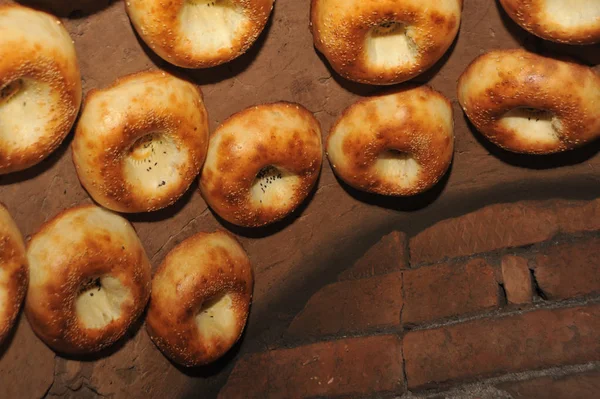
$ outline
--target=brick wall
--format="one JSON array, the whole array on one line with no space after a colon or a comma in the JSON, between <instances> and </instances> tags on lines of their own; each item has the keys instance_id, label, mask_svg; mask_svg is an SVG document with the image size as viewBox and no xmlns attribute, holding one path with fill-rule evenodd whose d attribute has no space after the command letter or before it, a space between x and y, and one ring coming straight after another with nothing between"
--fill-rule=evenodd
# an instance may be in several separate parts
<instances>
[{"instance_id":1,"label":"brick wall","mask_svg":"<svg viewBox=\"0 0 600 399\"><path fill-rule=\"evenodd\" d=\"M239 359L219 398L380 397L541 398L583 398L600 396L600 200L587 202L551 201L492 205L461 217L441 221L411 238L397 231L385 237L339 276L338 281L325 286L312 297L290 324L280 347L265 352L248 354Z\"/></svg>"}]
</instances>

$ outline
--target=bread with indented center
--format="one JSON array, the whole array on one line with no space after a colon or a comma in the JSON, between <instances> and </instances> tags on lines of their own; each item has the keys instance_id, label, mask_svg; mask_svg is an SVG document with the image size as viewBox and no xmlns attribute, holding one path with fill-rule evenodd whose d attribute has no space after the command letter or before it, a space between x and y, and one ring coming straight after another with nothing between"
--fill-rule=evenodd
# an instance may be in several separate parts
<instances>
[{"instance_id":1,"label":"bread with indented center","mask_svg":"<svg viewBox=\"0 0 600 399\"><path fill-rule=\"evenodd\" d=\"M406 88L389 93L360 100L346 109L331 129L327 142L327 153L333 169L337 176L356 189L378 194L396 196L407 196L421 193L433 187L445 174L451 163L454 149L453 114L451 103L445 96L426 86Z\"/></svg>"},{"instance_id":2,"label":"bread with indented center","mask_svg":"<svg viewBox=\"0 0 600 399\"><path fill-rule=\"evenodd\" d=\"M26 293L28 281L28 267L24 243L20 232L5 206L0 203L0 345L7 336L8 336L17 316Z\"/></svg>"},{"instance_id":3,"label":"bread with indented center","mask_svg":"<svg viewBox=\"0 0 600 399\"><path fill-rule=\"evenodd\" d=\"M128 213L153 211L168 206L182 196L199 173L206 156L208 141L208 118L200 89L196 85L164 72L153 71L138 73L121 78L108 88L93 91L87 96L72 145L72 156L79 179L92 198L101 205L115 211Z\"/></svg>"},{"instance_id":4,"label":"bread with indented center","mask_svg":"<svg viewBox=\"0 0 600 399\"><path fill-rule=\"evenodd\" d=\"M73 41L60 21L52 15L14 4L0 6L0 175L23 170L37 164L50 155L62 142L69 132L78 114L82 96L81 79Z\"/></svg>"},{"instance_id":5,"label":"bread with indented center","mask_svg":"<svg viewBox=\"0 0 600 399\"><path fill-rule=\"evenodd\" d=\"M274 0L175 0L167 2L160 0L129 0L125 1L127 12L133 25L140 36L152 50L169 63L186 68L203 68L215 66L232 60L246 52L259 36L266 24L273 6Z\"/></svg>"},{"instance_id":6,"label":"bread with indented center","mask_svg":"<svg viewBox=\"0 0 600 399\"><path fill-rule=\"evenodd\" d=\"M152 283L152 294L146 322L147 329L151 338L162 352L174 362L187 366L197 366L213 362L225 354L239 339L246 323L253 291L253 272L248 257L238 241L223 230L212 233L199 233L185 240L170 252L157 270Z\"/></svg>"},{"instance_id":7,"label":"bread with indented center","mask_svg":"<svg viewBox=\"0 0 600 399\"><path fill-rule=\"evenodd\" d=\"M96 352L109 346L121 338L142 313L149 298L151 286L151 266L139 238L127 220L105 209L92 205L85 205L63 211L42 226L32 237L27 246L27 256L30 267L30 279L25 309L29 323L36 334L51 348L58 352L76 354Z\"/></svg>"},{"instance_id":8,"label":"bread with indented center","mask_svg":"<svg viewBox=\"0 0 600 399\"><path fill-rule=\"evenodd\" d=\"M253 106L235 114L222 123L211 136L206 163L201 173L200 186L203 197L211 208L221 217L231 223L246 227L258 227L280 220L292 212L305 200L316 183L321 169L323 152L320 125L311 112L298 104L280 102Z\"/></svg>"},{"instance_id":9,"label":"bread with indented center","mask_svg":"<svg viewBox=\"0 0 600 399\"><path fill-rule=\"evenodd\" d=\"M411 79L424 72L435 64L451 46L458 32L461 18L463 0L312 0L311 15L311 25L315 46L327 59L335 71L346 78L358 82L379 85L387 85L399 83Z\"/></svg>"},{"instance_id":10,"label":"bread with indented center","mask_svg":"<svg viewBox=\"0 0 600 399\"><path fill-rule=\"evenodd\" d=\"M504 9L513 20L523 28L535 35L544 39L563 43L580 45L596 43L600 42L600 1L594 0L499 0Z\"/></svg>"},{"instance_id":11,"label":"bread with indented center","mask_svg":"<svg viewBox=\"0 0 600 399\"><path fill-rule=\"evenodd\" d=\"M468 118L483 135L495 144L512 152L532 154L549 154L576 148L600 137L600 75L591 68L574 62L555 59L518 49L514 50L495 50L481 56L474 60L460 77L458 85L458 99Z\"/></svg>"}]
</instances>

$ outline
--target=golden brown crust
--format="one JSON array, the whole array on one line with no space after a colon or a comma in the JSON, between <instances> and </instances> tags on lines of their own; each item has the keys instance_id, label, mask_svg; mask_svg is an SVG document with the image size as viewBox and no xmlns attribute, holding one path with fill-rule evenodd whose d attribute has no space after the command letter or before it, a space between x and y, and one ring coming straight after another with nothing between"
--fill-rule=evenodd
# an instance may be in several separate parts
<instances>
[{"instance_id":1,"label":"golden brown crust","mask_svg":"<svg viewBox=\"0 0 600 399\"><path fill-rule=\"evenodd\" d=\"M178 66L188 68L205 68L215 66L232 60L245 53L256 40L266 25L275 0L176 0L168 2L156 0L130 0L125 2L127 12L135 29L148 46L166 61ZM207 43L215 41L211 36L216 35L218 30L226 30L230 28L227 24L227 17L224 24L211 32L205 32L197 37L190 36L190 32L204 24L214 23L220 16L209 13L205 16L193 15L196 10L191 10L192 15L189 21L184 21L182 17L186 7L205 8L209 11L221 6L227 8L235 8L242 19L239 28L228 32L231 37L231 42L213 48L200 46ZM187 27L183 24L192 25Z\"/></svg>"},{"instance_id":2,"label":"golden brown crust","mask_svg":"<svg viewBox=\"0 0 600 399\"><path fill-rule=\"evenodd\" d=\"M30 285L25 307L27 317L33 330L45 343L56 351L75 354L96 352L112 344L119 339L142 313L149 298L151 286L151 265L133 228L126 220L111 212L92 205L85 205L63 211L41 227L32 237L27 246L27 255L30 266ZM118 317L111 318L100 328L88 328L82 321L82 315L76 310L76 301L91 280L106 277L115 278L127 289L127 296L120 305Z\"/></svg>"},{"instance_id":3,"label":"golden brown crust","mask_svg":"<svg viewBox=\"0 0 600 399\"><path fill-rule=\"evenodd\" d=\"M435 185L447 171L452 160L454 144L453 123L453 113L450 101L441 94L426 86L409 88L383 95L360 100L346 109L331 129L327 143L327 154L335 173L348 184L360 190L384 195L403 196L414 195L425 191ZM404 154L399 162L392 159L389 163L380 164L381 160L390 150Z\"/></svg>"},{"instance_id":4,"label":"golden brown crust","mask_svg":"<svg viewBox=\"0 0 600 399\"><path fill-rule=\"evenodd\" d=\"M174 361L185 366L195 366L210 363L225 354L237 341L241 335L248 316L253 287L253 275L249 259L238 241L223 230L211 234L199 233L185 240L171 251L157 270L153 280L152 294L146 321L147 330L153 341L165 355ZM201 332L195 319L204 304L219 295L229 295L231 299L232 324L227 325L226 331L220 331L216 334L206 335Z\"/></svg>"},{"instance_id":5,"label":"golden brown crust","mask_svg":"<svg viewBox=\"0 0 600 399\"><path fill-rule=\"evenodd\" d=\"M350 0L343 2L336 0L311 0L311 25L315 47L327 58L334 70L344 77L357 82L381 85L388 85L402 82L413 78L433 66L449 48L457 35L461 18L462 0ZM408 61L383 65L375 63L378 56L371 55L368 38L373 30L391 23L398 23L404 27L408 45L411 55ZM401 47L394 44L393 49L397 50Z\"/></svg>"},{"instance_id":6,"label":"golden brown crust","mask_svg":"<svg viewBox=\"0 0 600 399\"><path fill-rule=\"evenodd\" d=\"M310 111L297 104L280 102L251 107L235 114L229 118L212 134L206 162L200 178L200 188L204 198L214 211L227 221L241 226L256 227L277 221L289 214L307 197L317 180L322 164L322 146L320 125ZM288 195L283 194L277 197L253 200L252 190L256 183L257 175L267 166L274 166L286 176L289 176L290 183L284 183L282 190L289 190ZM280 173L273 178L282 178Z\"/></svg>"},{"instance_id":7,"label":"golden brown crust","mask_svg":"<svg viewBox=\"0 0 600 399\"><path fill-rule=\"evenodd\" d=\"M81 79L74 46L68 33L59 20L49 14L13 4L0 6L0 87L0 118L3 122L0 128L0 175L22 170L39 163L57 148L69 132L77 116L81 101ZM11 137L9 141L1 137Z\"/></svg>"},{"instance_id":8,"label":"golden brown crust","mask_svg":"<svg viewBox=\"0 0 600 399\"><path fill-rule=\"evenodd\" d=\"M544 39L562 43L581 45L592 44L600 42L600 4L597 0L579 1L564 1L560 2L544 0L499 0L507 13L514 21L526 30L535 35Z\"/></svg>"},{"instance_id":9,"label":"golden brown crust","mask_svg":"<svg viewBox=\"0 0 600 399\"><path fill-rule=\"evenodd\" d=\"M490 52L475 59L460 77L458 84L458 96L460 104L475 127L491 141L504 149L518 153L547 154L573 149L600 137L600 122L598 106L600 102L600 76L588 67L571 62L562 61L545 57L522 50L499 50ZM535 115L520 123L527 128L520 129L507 124L507 114L512 111L527 108L545 111L549 120L543 126ZM536 134L538 127L543 128L541 132Z\"/></svg>"},{"instance_id":10,"label":"golden brown crust","mask_svg":"<svg viewBox=\"0 0 600 399\"><path fill-rule=\"evenodd\" d=\"M146 212L166 207L180 198L200 171L205 159L208 145L208 117L199 87L163 72L154 71L137 73L121 78L108 88L90 92L85 101L82 114L78 124L72 146L73 159L80 181L95 201L110 209L121 212ZM154 137L149 143L151 152L145 158L137 159L132 155L132 150L145 137Z\"/></svg>"},{"instance_id":11,"label":"golden brown crust","mask_svg":"<svg viewBox=\"0 0 600 399\"><path fill-rule=\"evenodd\" d=\"M28 269L24 243L20 232L4 205L0 203L0 344L5 339L14 323L19 311L27 289L28 279Z\"/></svg>"}]
</instances>

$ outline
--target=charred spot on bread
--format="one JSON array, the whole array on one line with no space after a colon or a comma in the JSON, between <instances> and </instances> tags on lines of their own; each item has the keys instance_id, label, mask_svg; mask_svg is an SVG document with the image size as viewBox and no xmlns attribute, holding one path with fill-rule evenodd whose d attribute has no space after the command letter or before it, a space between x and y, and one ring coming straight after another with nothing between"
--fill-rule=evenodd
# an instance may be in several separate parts
<instances>
[{"instance_id":1,"label":"charred spot on bread","mask_svg":"<svg viewBox=\"0 0 600 399\"><path fill-rule=\"evenodd\" d=\"M23 88L23 79L16 79L9 83L4 86L5 87L0 88L0 105L7 103L14 98L17 93ZM26 105L26 102L23 103Z\"/></svg>"}]
</instances>

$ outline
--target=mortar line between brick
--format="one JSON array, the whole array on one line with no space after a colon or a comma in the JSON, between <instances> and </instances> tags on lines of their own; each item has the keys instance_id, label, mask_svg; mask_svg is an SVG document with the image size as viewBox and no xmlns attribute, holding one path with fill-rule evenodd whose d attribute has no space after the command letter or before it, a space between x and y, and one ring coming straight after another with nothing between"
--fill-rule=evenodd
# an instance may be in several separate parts
<instances>
[{"instance_id":1,"label":"mortar line between brick","mask_svg":"<svg viewBox=\"0 0 600 399\"><path fill-rule=\"evenodd\" d=\"M531 281L534 294L540 298L541 300L546 301L548 300L546 293L544 292L538 282L536 275L535 269L533 268L528 268L531 277Z\"/></svg>"},{"instance_id":2,"label":"mortar line between brick","mask_svg":"<svg viewBox=\"0 0 600 399\"><path fill-rule=\"evenodd\" d=\"M333 334L314 337L307 339L301 339L293 340L271 349L273 350L298 348L307 345L329 342L351 338L365 338L377 336L393 335L402 336L409 332L439 328L484 319L492 320L544 310L565 309L594 304L600 304L600 296L594 296L592 297L582 297L559 301L542 301L525 308L515 308L505 307L482 313L437 321L435 322L417 325L407 328L403 325L391 327L385 327L366 329L361 331L349 332L337 335ZM248 354L266 352L258 350Z\"/></svg>"},{"instance_id":3,"label":"mortar line between brick","mask_svg":"<svg viewBox=\"0 0 600 399\"><path fill-rule=\"evenodd\" d=\"M308 397L305 399L346 399L350 398L371 399L399 399L404 397L404 393L401 397L399 392L393 391L381 391L377 392L363 394L360 394L360 396L354 396L346 394L337 395L319 396ZM415 399L417 398L411 395L410 399Z\"/></svg>"},{"instance_id":4,"label":"mortar line between brick","mask_svg":"<svg viewBox=\"0 0 600 399\"><path fill-rule=\"evenodd\" d=\"M432 397L439 397L441 394L447 397L454 397L464 392L475 388L490 387L503 383L527 381L545 377L563 377L581 374L592 371L600 371L600 361L581 364L569 365L565 365L535 370L529 370L518 372L505 374L498 376L482 379L475 382L471 382L440 389L436 389L408 391L401 396L397 396L397 399L424 399Z\"/></svg>"},{"instance_id":5,"label":"mortar line between brick","mask_svg":"<svg viewBox=\"0 0 600 399\"><path fill-rule=\"evenodd\" d=\"M400 333L400 343L399 341L400 348L400 353L402 364L402 373L403 383L402 392L407 392L408 388L408 380L406 370L406 362L404 354L404 345L403 347L404 339L404 333Z\"/></svg>"},{"instance_id":6,"label":"mortar line between brick","mask_svg":"<svg viewBox=\"0 0 600 399\"><path fill-rule=\"evenodd\" d=\"M376 337L383 336L400 336L401 330L396 326L394 327L384 327L373 329L374 328L361 331L344 333L339 335L324 335L303 340L301 339L285 343L282 345L271 349L273 350L284 349L292 349L308 345L331 342L347 339ZM258 351L254 352L250 352L247 354L254 353L261 353L266 351Z\"/></svg>"},{"instance_id":7,"label":"mortar line between brick","mask_svg":"<svg viewBox=\"0 0 600 399\"><path fill-rule=\"evenodd\" d=\"M400 320L399 324L400 328L399 338L400 352L402 364L403 390L403 392L406 392L408 388L408 380L406 370L406 362L404 354L404 345L403 347L405 333L403 321L403 313L405 305L404 298L405 300L404 289L404 271L401 274L401 293L402 303L400 311Z\"/></svg>"},{"instance_id":8,"label":"mortar line between brick","mask_svg":"<svg viewBox=\"0 0 600 399\"><path fill-rule=\"evenodd\" d=\"M504 281L501 283L497 283L498 287L498 294L497 292L498 298L498 303L500 308L502 308L508 306L508 299Z\"/></svg>"},{"instance_id":9,"label":"mortar line between brick","mask_svg":"<svg viewBox=\"0 0 600 399\"><path fill-rule=\"evenodd\" d=\"M452 257L447 257L431 262L423 262L413 265L409 253L410 269L415 269L435 266L443 264L447 264L464 263L477 258L500 258L505 255L519 255L522 253L530 254L549 247L562 244L577 243L600 237L600 230L595 231L568 233L559 233L547 240L535 243L526 244L519 246L500 248L485 252L480 252L462 256Z\"/></svg>"},{"instance_id":10,"label":"mortar line between brick","mask_svg":"<svg viewBox=\"0 0 600 399\"><path fill-rule=\"evenodd\" d=\"M435 322L418 325L407 328L407 331L413 331L426 330L460 324L476 320L487 319L492 319L494 320L517 315L527 314L532 312L544 310L565 309L588 305L600 304L600 296L594 296L590 297L581 297L558 301L543 301L535 303L525 308L512 308L505 307L486 312L452 319L448 319Z\"/></svg>"},{"instance_id":11,"label":"mortar line between brick","mask_svg":"<svg viewBox=\"0 0 600 399\"><path fill-rule=\"evenodd\" d=\"M413 268L412 263L411 252L411 248L410 244L412 237L407 237L409 236L405 235L405 241L404 245L405 249L406 264L408 269L412 269Z\"/></svg>"}]
</instances>

